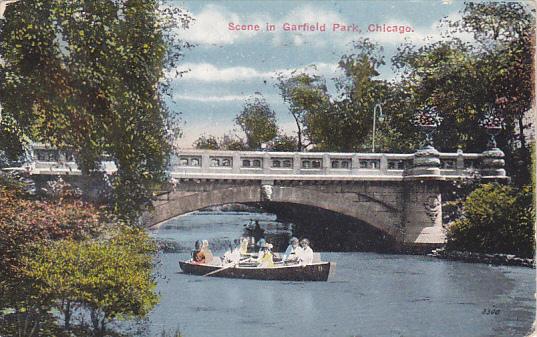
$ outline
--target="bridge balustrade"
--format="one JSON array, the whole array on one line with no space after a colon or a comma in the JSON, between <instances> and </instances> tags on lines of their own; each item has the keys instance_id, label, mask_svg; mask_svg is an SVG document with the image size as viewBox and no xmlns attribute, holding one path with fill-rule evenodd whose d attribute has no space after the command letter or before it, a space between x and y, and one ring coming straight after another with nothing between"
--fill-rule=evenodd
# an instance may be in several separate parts
<instances>
[{"instance_id":1,"label":"bridge balustrade","mask_svg":"<svg viewBox=\"0 0 537 337\"><path fill-rule=\"evenodd\" d=\"M400 177L407 176L414 166L414 154L374 153L333 153L311 152L270 152L246 151L183 150L173 162L169 169L172 176L184 177L224 176L230 179L237 176L262 176L268 179L272 176L296 176L373 177ZM23 168L33 174L80 174L74 159L73 153L69 151L62 151L42 145L37 145L33 147L31 161ZM448 177L471 177L479 174L483 153L465 153L459 151L455 153L439 153L440 165L440 175ZM111 172L115 171L115 165L110 161L103 160L103 170Z\"/></svg>"},{"instance_id":2,"label":"bridge balustrade","mask_svg":"<svg viewBox=\"0 0 537 337\"><path fill-rule=\"evenodd\" d=\"M277 152L229 151L195 150L184 150L179 157L179 164L170 167L170 172L178 177L198 176L219 174L238 175L254 175L275 176L290 175L357 176L383 176L404 177L413 167L414 154L370 153L345 153ZM440 153L440 170L442 175L449 176L473 176L478 169L478 164L481 154L477 153ZM195 165L182 163L191 163L194 158L198 160ZM228 161L224 165L224 159Z\"/></svg>"}]
</instances>

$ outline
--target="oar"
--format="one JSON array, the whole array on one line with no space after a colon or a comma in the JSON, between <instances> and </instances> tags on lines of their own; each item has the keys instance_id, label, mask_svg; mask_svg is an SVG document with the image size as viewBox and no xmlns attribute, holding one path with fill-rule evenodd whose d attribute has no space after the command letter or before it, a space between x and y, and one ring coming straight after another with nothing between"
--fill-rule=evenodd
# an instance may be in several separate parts
<instances>
[{"instance_id":1,"label":"oar","mask_svg":"<svg viewBox=\"0 0 537 337\"><path fill-rule=\"evenodd\" d=\"M235 266L238 263L233 263L235 264L231 264L225 267L223 267L219 269L215 270L203 275L204 276L208 276L213 275L222 271L230 268Z\"/></svg>"}]
</instances>

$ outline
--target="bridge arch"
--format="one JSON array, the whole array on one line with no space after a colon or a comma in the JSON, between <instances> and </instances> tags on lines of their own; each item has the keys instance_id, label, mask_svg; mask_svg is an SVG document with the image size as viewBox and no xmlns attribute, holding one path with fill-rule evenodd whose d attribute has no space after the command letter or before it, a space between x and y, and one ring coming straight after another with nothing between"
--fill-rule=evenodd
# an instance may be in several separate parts
<instances>
[{"instance_id":1,"label":"bridge arch","mask_svg":"<svg viewBox=\"0 0 537 337\"><path fill-rule=\"evenodd\" d=\"M154 204L154 210L144 215L144 223L148 226L153 226L174 217L211 206L234 203L255 203L266 202L296 204L319 208L349 216L378 229L397 239L401 234L400 226L401 220L401 212L396 205L391 205L372 196L354 192L340 192L336 193L307 188L300 186L273 186L269 200L262 196L262 186L257 185L247 185L227 186L219 188L200 189L199 191L176 191L162 195Z\"/></svg>"}]
</instances>

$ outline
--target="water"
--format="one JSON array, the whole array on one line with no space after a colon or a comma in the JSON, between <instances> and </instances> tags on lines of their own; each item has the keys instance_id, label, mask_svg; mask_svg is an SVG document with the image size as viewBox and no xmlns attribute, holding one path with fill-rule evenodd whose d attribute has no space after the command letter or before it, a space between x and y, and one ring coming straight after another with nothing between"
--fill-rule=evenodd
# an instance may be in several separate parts
<instances>
[{"instance_id":1,"label":"water","mask_svg":"<svg viewBox=\"0 0 537 337\"><path fill-rule=\"evenodd\" d=\"M154 335L163 329L172 330L179 327L185 337L210 336L234 337L295 336L321 337L336 336L378 336L447 337L524 336L528 334L535 315L535 271L529 268L481 265L441 260L423 256L395 255L368 253L322 253L323 260L335 261L338 265L335 277L327 282L290 282L243 280L193 276L180 273L177 261L190 257L188 252L163 254L160 270L165 277L159 280L158 289L161 295L161 302L149 315L150 329ZM183 245L192 244L196 239L221 240L232 240L241 235L245 224L251 219L259 219L261 223L274 221L274 215L258 213L229 213L205 212L191 214L174 219L152 233L155 237L176 240Z\"/></svg>"}]
</instances>

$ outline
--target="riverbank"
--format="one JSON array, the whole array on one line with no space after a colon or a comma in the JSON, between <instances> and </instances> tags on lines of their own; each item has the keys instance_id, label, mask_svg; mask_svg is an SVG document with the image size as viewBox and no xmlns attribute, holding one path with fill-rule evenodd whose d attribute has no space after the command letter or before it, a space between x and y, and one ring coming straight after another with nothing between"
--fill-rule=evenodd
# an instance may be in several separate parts
<instances>
[{"instance_id":1,"label":"riverbank","mask_svg":"<svg viewBox=\"0 0 537 337\"><path fill-rule=\"evenodd\" d=\"M426 255L442 259L461 261L472 263L480 263L496 265L521 266L531 268L535 268L535 263L534 259L526 258L522 258L509 254L491 254L471 252L461 251L450 251L443 248L439 248L433 250Z\"/></svg>"}]
</instances>

